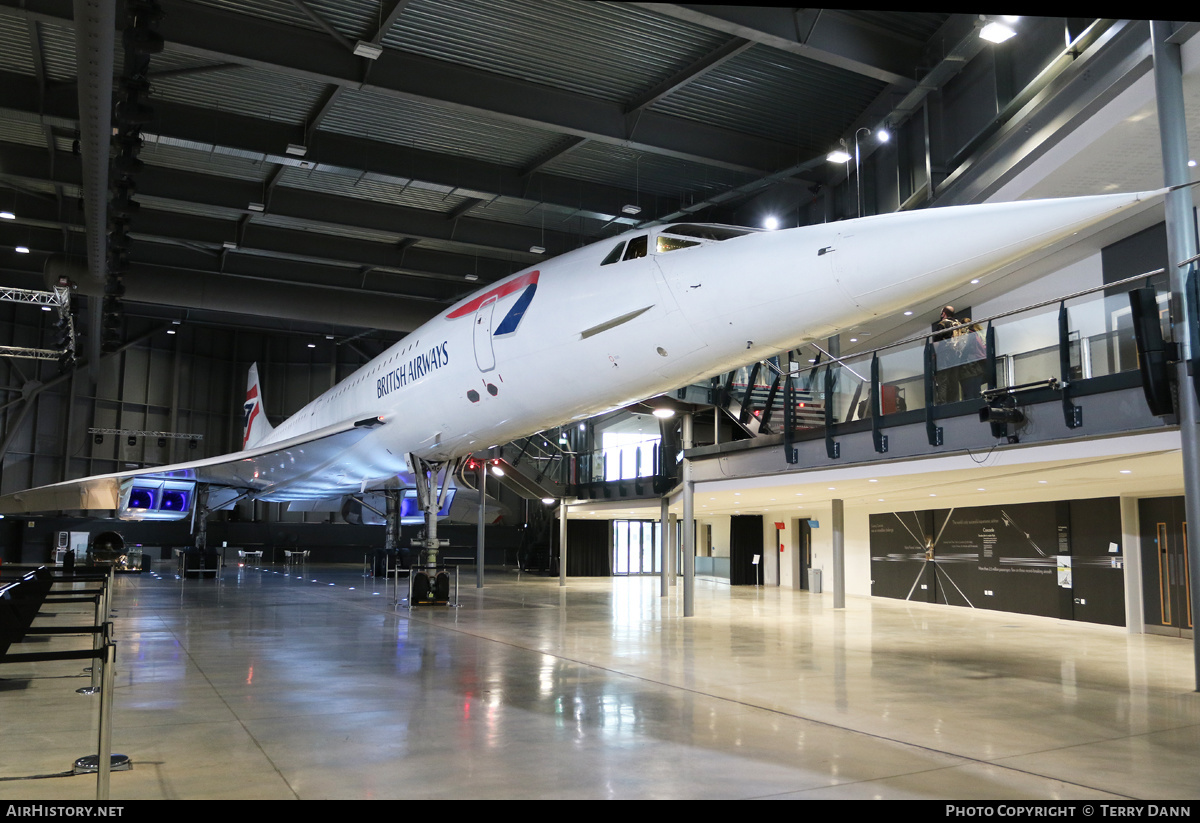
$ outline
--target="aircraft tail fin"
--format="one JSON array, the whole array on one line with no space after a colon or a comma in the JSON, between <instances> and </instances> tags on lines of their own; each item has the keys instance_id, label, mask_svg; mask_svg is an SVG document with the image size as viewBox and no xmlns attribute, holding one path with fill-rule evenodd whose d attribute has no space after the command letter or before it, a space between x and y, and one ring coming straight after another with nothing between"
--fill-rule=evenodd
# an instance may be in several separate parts
<instances>
[{"instance_id":1,"label":"aircraft tail fin","mask_svg":"<svg viewBox=\"0 0 1200 823\"><path fill-rule=\"evenodd\" d=\"M244 406L244 426L243 449L253 448L261 443L273 432L273 428L268 421L265 411L256 362L249 367L246 398Z\"/></svg>"}]
</instances>

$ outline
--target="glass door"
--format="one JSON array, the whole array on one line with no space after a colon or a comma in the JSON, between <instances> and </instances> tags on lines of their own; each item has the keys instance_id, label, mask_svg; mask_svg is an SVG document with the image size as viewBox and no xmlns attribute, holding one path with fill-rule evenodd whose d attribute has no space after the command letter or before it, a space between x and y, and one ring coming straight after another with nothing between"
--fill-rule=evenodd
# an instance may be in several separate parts
<instances>
[{"instance_id":1,"label":"glass door","mask_svg":"<svg viewBox=\"0 0 1200 823\"><path fill-rule=\"evenodd\" d=\"M658 574L661 568L661 526L657 521L621 520L614 522L614 560L613 565L614 575Z\"/></svg>"}]
</instances>

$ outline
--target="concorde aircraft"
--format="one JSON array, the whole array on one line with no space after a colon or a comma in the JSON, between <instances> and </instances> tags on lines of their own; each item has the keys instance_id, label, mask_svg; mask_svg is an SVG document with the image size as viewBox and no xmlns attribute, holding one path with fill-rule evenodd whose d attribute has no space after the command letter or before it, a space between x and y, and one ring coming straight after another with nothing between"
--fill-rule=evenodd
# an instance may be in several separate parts
<instances>
[{"instance_id":1,"label":"concorde aircraft","mask_svg":"<svg viewBox=\"0 0 1200 823\"><path fill-rule=\"evenodd\" d=\"M0 513L114 508L120 517L186 517L223 507L244 496L269 501L321 499L415 484L426 523L426 549L436 549L437 517L453 466L468 455L543 430L596 415L835 333L840 329L938 297L970 280L1032 256L1162 195L1165 191L936 208L774 231L685 223L637 229L571 252L510 276L453 305L275 427L267 421L256 369L251 369L245 409L244 451L175 465L69 481L0 497Z\"/></svg>"}]
</instances>

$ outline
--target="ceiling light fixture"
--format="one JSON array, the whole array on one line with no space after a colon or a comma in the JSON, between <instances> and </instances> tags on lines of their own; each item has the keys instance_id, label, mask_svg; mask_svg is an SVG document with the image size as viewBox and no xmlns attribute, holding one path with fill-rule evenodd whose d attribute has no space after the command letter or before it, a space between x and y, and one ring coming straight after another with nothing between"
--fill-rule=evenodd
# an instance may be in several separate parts
<instances>
[{"instance_id":1,"label":"ceiling light fixture","mask_svg":"<svg viewBox=\"0 0 1200 823\"><path fill-rule=\"evenodd\" d=\"M15 219L15 214L10 211L0 211L0 219L7 219L11 220Z\"/></svg>"},{"instance_id":2,"label":"ceiling light fixture","mask_svg":"<svg viewBox=\"0 0 1200 823\"><path fill-rule=\"evenodd\" d=\"M624 214L632 216L638 215L642 210L640 206L633 204L627 204L622 206L621 210Z\"/></svg>"},{"instance_id":3,"label":"ceiling light fixture","mask_svg":"<svg viewBox=\"0 0 1200 823\"><path fill-rule=\"evenodd\" d=\"M980 37L989 42L996 44L1002 43L1015 36L1016 32L1008 26L998 22L992 21L985 25L980 31Z\"/></svg>"},{"instance_id":4,"label":"ceiling light fixture","mask_svg":"<svg viewBox=\"0 0 1200 823\"><path fill-rule=\"evenodd\" d=\"M835 163L846 163L852 158L846 151L839 149L831 152L827 155L827 161Z\"/></svg>"},{"instance_id":5,"label":"ceiling light fixture","mask_svg":"<svg viewBox=\"0 0 1200 823\"><path fill-rule=\"evenodd\" d=\"M541 254L545 253L545 248L540 245L534 245L529 248L530 253L535 254Z\"/></svg>"},{"instance_id":6,"label":"ceiling light fixture","mask_svg":"<svg viewBox=\"0 0 1200 823\"><path fill-rule=\"evenodd\" d=\"M307 151L307 147L301 144L288 143L285 152L290 155L301 157L305 156Z\"/></svg>"},{"instance_id":7,"label":"ceiling light fixture","mask_svg":"<svg viewBox=\"0 0 1200 823\"><path fill-rule=\"evenodd\" d=\"M357 56L363 57L372 60L376 60L381 56L383 49L380 45L361 40L356 43L353 53Z\"/></svg>"},{"instance_id":8,"label":"ceiling light fixture","mask_svg":"<svg viewBox=\"0 0 1200 823\"><path fill-rule=\"evenodd\" d=\"M30 254L30 249L25 246L15 246L15 252L23 254Z\"/></svg>"},{"instance_id":9,"label":"ceiling light fixture","mask_svg":"<svg viewBox=\"0 0 1200 823\"><path fill-rule=\"evenodd\" d=\"M251 202L247 206L248 210L261 213L265 211L265 207L263 203L255 202Z\"/></svg>"}]
</instances>

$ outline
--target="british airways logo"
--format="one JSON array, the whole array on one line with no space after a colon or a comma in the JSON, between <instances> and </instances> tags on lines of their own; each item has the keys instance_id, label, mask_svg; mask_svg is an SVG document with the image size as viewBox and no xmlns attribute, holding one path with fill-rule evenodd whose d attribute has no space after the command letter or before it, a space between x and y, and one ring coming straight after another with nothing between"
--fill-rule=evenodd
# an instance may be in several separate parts
<instances>
[{"instance_id":1,"label":"british airways logo","mask_svg":"<svg viewBox=\"0 0 1200 823\"><path fill-rule=\"evenodd\" d=\"M500 336L515 332L532 300L537 288L540 272L536 270L501 284L476 297L449 313L446 319L454 319L472 314L493 299L497 300L518 291L522 292L500 323L496 326L493 336Z\"/></svg>"},{"instance_id":2,"label":"british airways logo","mask_svg":"<svg viewBox=\"0 0 1200 823\"><path fill-rule=\"evenodd\" d=\"M405 364L394 370L388 372L377 379L377 397L381 398L448 364L448 340L441 344L433 347L428 351L415 356Z\"/></svg>"}]
</instances>

